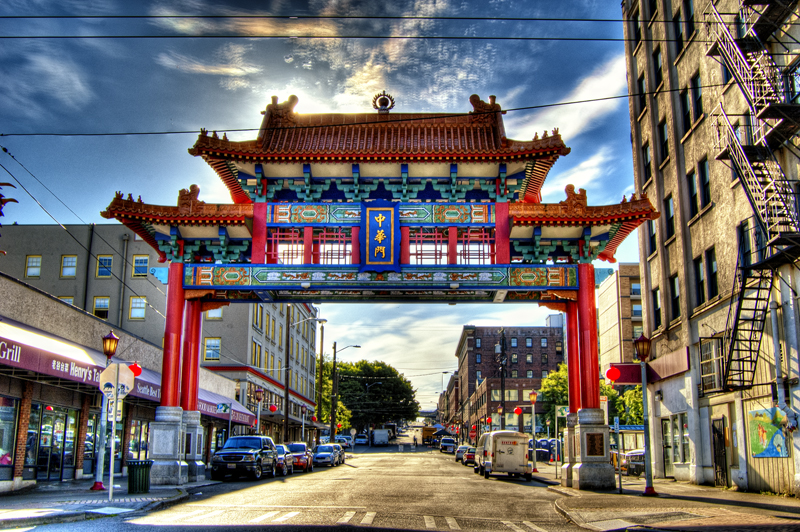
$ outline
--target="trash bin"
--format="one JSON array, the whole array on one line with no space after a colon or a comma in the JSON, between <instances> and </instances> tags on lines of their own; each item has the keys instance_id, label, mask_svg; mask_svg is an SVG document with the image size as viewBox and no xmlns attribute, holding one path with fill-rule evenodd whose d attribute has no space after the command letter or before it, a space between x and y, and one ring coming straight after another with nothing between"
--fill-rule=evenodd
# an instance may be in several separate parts
<instances>
[{"instance_id":1,"label":"trash bin","mask_svg":"<svg viewBox=\"0 0 800 532\"><path fill-rule=\"evenodd\" d=\"M128 472L128 494L140 494L149 493L150 485L150 470L154 460L127 460Z\"/></svg>"}]
</instances>

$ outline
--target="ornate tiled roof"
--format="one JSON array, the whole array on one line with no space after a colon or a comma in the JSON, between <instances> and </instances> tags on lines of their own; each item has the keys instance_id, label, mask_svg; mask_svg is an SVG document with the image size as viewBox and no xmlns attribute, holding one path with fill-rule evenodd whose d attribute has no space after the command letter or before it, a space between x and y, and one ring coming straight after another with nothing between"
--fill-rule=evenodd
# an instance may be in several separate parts
<instances>
[{"instance_id":1,"label":"ornate tiled roof","mask_svg":"<svg viewBox=\"0 0 800 532\"><path fill-rule=\"evenodd\" d=\"M528 141L513 140L506 137L502 119L504 112L491 96L488 104L475 95L469 98L474 110L467 114L389 113L387 108L374 113L334 114L298 114L293 111L298 99L292 95L287 102L278 103L275 96L264 112L264 117L257 140L234 141L203 130L189 153L206 159L230 189L234 201L247 202L246 196L236 180L236 171L226 163L231 160L245 160L261 162L377 161L386 162L453 162L472 161L501 162L513 160L538 160L532 172L531 190L537 194L545 175L558 156L568 154L570 150L564 143L557 129Z\"/></svg>"}]
</instances>

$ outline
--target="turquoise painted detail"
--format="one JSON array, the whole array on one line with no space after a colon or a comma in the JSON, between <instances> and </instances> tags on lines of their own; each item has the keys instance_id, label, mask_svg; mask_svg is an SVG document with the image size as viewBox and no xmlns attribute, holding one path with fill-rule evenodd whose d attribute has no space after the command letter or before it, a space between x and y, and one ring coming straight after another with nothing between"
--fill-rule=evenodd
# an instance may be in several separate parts
<instances>
[{"instance_id":1,"label":"turquoise painted detail","mask_svg":"<svg viewBox=\"0 0 800 532\"><path fill-rule=\"evenodd\" d=\"M159 280L162 284L167 285L168 283L168 267L152 267L149 269L149 273Z\"/></svg>"}]
</instances>

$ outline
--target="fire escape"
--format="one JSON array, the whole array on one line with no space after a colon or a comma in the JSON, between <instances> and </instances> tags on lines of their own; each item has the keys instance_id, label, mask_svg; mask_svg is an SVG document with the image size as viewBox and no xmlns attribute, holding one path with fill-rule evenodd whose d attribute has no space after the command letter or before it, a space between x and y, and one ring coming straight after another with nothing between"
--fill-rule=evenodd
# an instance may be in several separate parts
<instances>
[{"instance_id":1,"label":"fire escape","mask_svg":"<svg viewBox=\"0 0 800 532\"><path fill-rule=\"evenodd\" d=\"M725 20L712 2L706 15L708 42L707 55L717 57L735 80L750 109L743 125L733 124L722 103L714 112L716 160L729 160L755 213L749 231L747 223L741 227L737 268L725 332L721 338L701 340L702 389L704 393L731 391L752 387L764 327L767 317L773 280L779 267L793 262L800 257L800 218L798 214L795 184L787 178L774 151L791 142L800 127L800 105L792 102L792 80L776 63L764 43L781 28L784 21L794 13L798 0L742 0L739 11L734 20Z\"/></svg>"}]
</instances>

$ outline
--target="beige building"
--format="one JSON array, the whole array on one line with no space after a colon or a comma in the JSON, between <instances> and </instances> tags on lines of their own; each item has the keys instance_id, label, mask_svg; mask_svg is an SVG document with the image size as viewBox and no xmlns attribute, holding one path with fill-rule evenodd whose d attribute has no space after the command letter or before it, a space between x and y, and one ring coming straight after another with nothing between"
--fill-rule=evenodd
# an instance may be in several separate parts
<instances>
[{"instance_id":1,"label":"beige building","mask_svg":"<svg viewBox=\"0 0 800 532\"><path fill-rule=\"evenodd\" d=\"M635 190L646 194L662 215L639 230L644 331L653 340L650 366L654 380L648 385L655 476L757 491L797 493L800 489L800 439L794 409L798 400L798 318L796 293L800 293L800 277L794 265L800 228L796 199L798 164L798 46L800 31L795 2L760 1L624 0L623 8Z\"/></svg>"},{"instance_id":2,"label":"beige building","mask_svg":"<svg viewBox=\"0 0 800 532\"><path fill-rule=\"evenodd\" d=\"M600 368L602 374L613 363L634 361L633 340L643 334L643 312L641 283L638 263L620 263L618 269L600 284L597 295L599 330Z\"/></svg>"}]
</instances>

